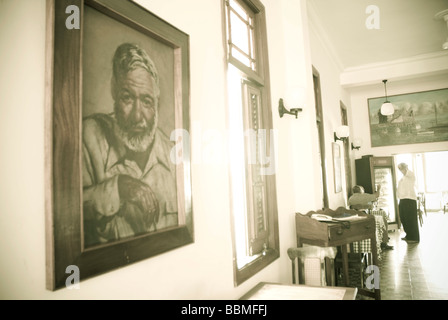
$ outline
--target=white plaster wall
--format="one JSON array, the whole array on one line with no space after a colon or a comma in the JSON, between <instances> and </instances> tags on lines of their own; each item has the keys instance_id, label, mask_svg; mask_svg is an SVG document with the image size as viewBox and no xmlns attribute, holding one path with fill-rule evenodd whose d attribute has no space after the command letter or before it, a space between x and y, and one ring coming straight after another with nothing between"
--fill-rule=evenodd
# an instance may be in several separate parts
<instances>
[{"instance_id":1,"label":"white plaster wall","mask_svg":"<svg viewBox=\"0 0 448 320\"><path fill-rule=\"evenodd\" d=\"M319 192L319 172L317 151L317 133L315 129L314 94L312 81L311 54L309 46L308 23L306 13L306 1L286 0L264 1L267 11L268 36L271 79L271 87L274 128L278 137L278 148L277 191L279 215L280 239L281 251L283 255L280 260L280 280L287 283L291 281L291 265L286 253L287 249L292 246L296 246L295 225L295 212L305 213L321 207L321 198ZM278 112L278 100L286 95L290 87L299 87L303 92L303 100L300 106L295 106L304 108L297 118L290 115L285 115L280 119ZM293 106L285 106L288 110Z\"/></svg>"},{"instance_id":2,"label":"white plaster wall","mask_svg":"<svg viewBox=\"0 0 448 320\"><path fill-rule=\"evenodd\" d=\"M277 176L281 258L238 287L233 286L232 254L229 197L229 177L226 163L204 163L201 151L192 154L193 207L195 243L81 282L80 290L61 289L55 292L45 290L44 130L45 18L45 0L5 0L0 2L0 122L0 299L237 299L260 281L290 281L290 266L285 249L295 244L294 212L312 210L321 204L316 194L318 171L315 160L317 156L310 56L304 17L305 1L281 0L263 0L267 11L268 41L271 73L273 118L278 137L278 163ZM191 101L191 124L203 130L225 130L227 123L225 98L225 63L221 19L221 1L199 0L190 1L176 0L141 0L142 4L155 14L190 35ZM277 107L278 99L284 95L284 86L297 78L304 87L304 111L298 119L278 117ZM198 131L193 133L193 149L207 142ZM285 58L293 56L292 65L285 64Z\"/></svg>"}]
</instances>

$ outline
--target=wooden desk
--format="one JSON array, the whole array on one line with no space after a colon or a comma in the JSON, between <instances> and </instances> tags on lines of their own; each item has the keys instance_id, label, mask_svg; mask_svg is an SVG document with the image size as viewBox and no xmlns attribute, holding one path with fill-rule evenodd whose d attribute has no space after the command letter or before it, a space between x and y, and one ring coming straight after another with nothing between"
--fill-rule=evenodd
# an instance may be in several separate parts
<instances>
[{"instance_id":1,"label":"wooden desk","mask_svg":"<svg viewBox=\"0 0 448 320\"><path fill-rule=\"evenodd\" d=\"M354 300L357 292L357 288L335 287L325 286L319 287L303 285L290 285L274 283L261 282L239 299L242 300Z\"/></svg>"},{"instance_id":2,"label":"wooden desk","mask_svg":"<svg viewBox=\"0 0 448 320\"><path fill-rule=\"evenodd\" d=\"M304 215L300 213L296 213L296 224L297 246L300 247L304 244L326 247L332 247L341 246L342 258L345 281L345 286L349 286L348 258L347 247L348 244L366 239L370 239L372 248L377 248L376 233L376 222L374 216L362 213L361 211L349 210L341 206L335 211L328 209L316 212L311 211ZM358 214L359 219L353 220L346 224L326 222L321 222L311 218L314 213L325 214L334 217L346 213ZM372 291L359 289L359 293L380 300L381 297L379 288ZM372 261L374 265L379 267L377 250L372 250Z\"/></svg>"}]
</instances>

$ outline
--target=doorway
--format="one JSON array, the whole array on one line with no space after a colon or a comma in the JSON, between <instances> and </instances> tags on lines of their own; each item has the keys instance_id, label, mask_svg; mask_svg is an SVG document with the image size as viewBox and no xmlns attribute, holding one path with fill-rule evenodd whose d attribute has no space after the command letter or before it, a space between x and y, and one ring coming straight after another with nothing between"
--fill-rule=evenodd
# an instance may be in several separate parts
<instances>
[{"instance_id":1,"label":"doorway","mask_svg":"<svg viewBox=\"0 0 448 320\"><path fill-rule=\"evenodd\" d=\"M448 203L448 170L446 165L448 162L448 151L439 151L435 152L415 153L398 154L394 155L395 165L397 165L402 162L408 164L408 168L413 171L416 177L416 182L417 192L425 193L426 203L426 209L428 212L433 211L439 211L443 210L444 205ZM397 180L401 178L400 173L398 173Z\"/></svg>"}]
</instances>

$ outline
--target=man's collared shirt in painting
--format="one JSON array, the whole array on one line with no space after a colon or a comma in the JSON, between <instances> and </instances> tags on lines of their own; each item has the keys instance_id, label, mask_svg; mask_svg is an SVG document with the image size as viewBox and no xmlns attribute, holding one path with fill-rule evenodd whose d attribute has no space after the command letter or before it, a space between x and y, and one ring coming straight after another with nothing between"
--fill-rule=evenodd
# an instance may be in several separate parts
<instances>
[{"instance_id":1,"label":"man's collared shirt in painting","mask_svg":"<svg viewBox=\"0 0 448 320\"><path fill-rule=\"evenodd\" d=\"M82 171L83 175L84 229L86 246L103 243L178 225L177 205L176 168L169 158L173 143L157 128L150 154L144 170L141 170L135 161L126 159L126 149L124 145L115 133L117 123L113 114L95 114L83 120L83 164ZM120 214L124 204L120 201L118 187L118 175L128 175L147 184L155 194L159 205L159 217L157 223L149 226L124 218L125 214ZM126 204L127 210L139 211L136 207ZM132 215L138 217L141 213Z\"/></svg>"}]
</instances>

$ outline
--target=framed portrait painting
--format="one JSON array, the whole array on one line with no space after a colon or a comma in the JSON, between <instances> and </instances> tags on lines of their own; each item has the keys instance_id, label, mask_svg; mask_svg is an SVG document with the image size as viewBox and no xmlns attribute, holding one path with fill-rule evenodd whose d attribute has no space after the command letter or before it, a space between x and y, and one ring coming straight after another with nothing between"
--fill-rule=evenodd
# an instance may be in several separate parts
<instances>
[{"instance_id":1,"label":"framed portrait painting","mask_svg":"<svg viewBox=\"0 0 448 320\"><path fill-rule=\"evenodd\" d=\"M388 116L382 115L380 111L382 105L385 100L384 97L368 99L368 105L371 139L371 143L372 147L435 142L448 141L448 88L389 96L388 99L394 106L394 113Z\"/></svg>"},{"instance_id":2,"label":"framed portrait painting","mask_svg":"<svg viewBox=\"0 0 448 320\"><path fill-rule=\"evenodd\" d=\"M47 13L46 146L46 210L47 288L52 291L68 285L69 270L77 270L77 277L81 280L152 257L194 242L192 208L188 132L189 128L189 36L132 1L114 0L47 0Z\"/></svg>"}]
</instances>

